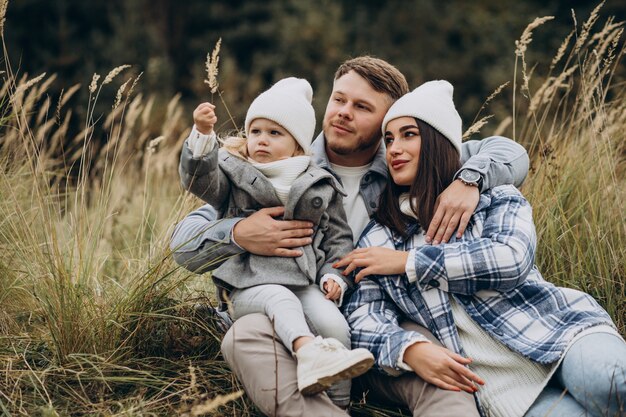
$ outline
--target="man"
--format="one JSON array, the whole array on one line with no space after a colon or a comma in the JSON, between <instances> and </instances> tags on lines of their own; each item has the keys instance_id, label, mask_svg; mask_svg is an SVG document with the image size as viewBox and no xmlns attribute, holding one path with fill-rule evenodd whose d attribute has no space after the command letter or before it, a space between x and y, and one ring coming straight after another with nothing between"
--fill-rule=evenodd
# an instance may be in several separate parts
<instances>
[{"instance_id":1,"label":"man","mask_svg":"<svg viewBox=\"0 0 626 417\"><path fill-rule=\"evenodd\" d=\"M381 124L386 112L393 102L409 91L405 77L394 67L383 60L365 56L346 61L337 70L332 91L323 120L323 130L311 147L316 163L336 176L342 183L347 194L343 204L356 242L375 210L387 176L384 147L381 143ZM274 337L271 323L266 316L257 314L244 317L236 322L226 334L222 344L222 353L254 403L267 415L292 416L347 416L346 411L335 406L324 393L306 398L297 391L296 363L289 353ZM238 218L215 220L215 213L210 206L204 206L188 215L176 228L171 244L176 261L190 270L201 273L216 268L225 257L248 252L260 255L296 257L302 254L297 248L310 242L311 224L306 222L275 220L284 213L281 207L263 209L244 219ZM467 142L463 146L462 160L464 164L453 184L440 195L434 218L427 231L427 241L436 244L447 241L455 230L461 235L478 202L480 190L506 183L521 184L528 170L528 156L522 147L505 138L494 137L478 141ZM368 398L395 404L408 405L413 415L477 415L471 394L442 390L426 383L413 373L407 373L396 379L371 370L359 383L369 392ZM415 323L404 323L405 327L417 329ZM428 335L425 328L416 330Z\"/></svg>"}]
</instances>

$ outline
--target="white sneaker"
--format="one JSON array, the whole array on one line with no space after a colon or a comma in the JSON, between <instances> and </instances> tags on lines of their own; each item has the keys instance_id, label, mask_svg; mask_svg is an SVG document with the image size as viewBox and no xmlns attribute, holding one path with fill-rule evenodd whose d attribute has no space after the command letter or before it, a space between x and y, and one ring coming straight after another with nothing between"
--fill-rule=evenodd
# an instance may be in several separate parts
<instances>
[{"instance_id":1,"label":"white sneaker","mask_svg":"<svg viewBox=\"0 0 626 417\"><path fill-rule=\"evenodd\" d=\"M361 348L350 350L346 348L337 340L333 338L322 338L318 336L311 342L301 347L296 354L297 362L297 369L298 387L302 395L313 395L325 390L338 381L352 378L361 375L371 368L374 363L374 356L366 349Z\"/></svg>"}]
</instances>

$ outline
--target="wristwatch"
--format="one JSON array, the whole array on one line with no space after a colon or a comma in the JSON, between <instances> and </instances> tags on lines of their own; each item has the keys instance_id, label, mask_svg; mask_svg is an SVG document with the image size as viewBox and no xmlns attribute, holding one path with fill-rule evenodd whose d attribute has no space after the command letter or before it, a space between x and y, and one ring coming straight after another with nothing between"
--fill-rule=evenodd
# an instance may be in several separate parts
<instances>
[{"instance_id":1,"label":"wristwatch","mask_svg":"<svg viewBox=\"0 0 626 417\"><path fill-rule=\"evenodd\" d=\"M460 171L460 172L457 178L461 180L465 185L478 187L479 189L482 184L482 177L480 173L476 171L469 169L464 169Z\"/></svg>"}]
</instances>

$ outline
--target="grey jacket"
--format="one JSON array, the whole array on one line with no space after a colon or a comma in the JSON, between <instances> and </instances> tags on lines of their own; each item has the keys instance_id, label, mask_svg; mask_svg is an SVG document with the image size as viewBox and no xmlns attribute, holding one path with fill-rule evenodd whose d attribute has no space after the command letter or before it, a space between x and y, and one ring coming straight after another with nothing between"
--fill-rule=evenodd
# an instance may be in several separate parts
<instances>
[{"instance_id":1,"label":"grey jacket","mask_svg":"<svg viewBox=\"0 0 626 417\"><path fill-rule=\"evenodd\" d=\"M201 273L215 269L223 260L235 254L243 254L244 250L231 241L232 228L241 218L219 219L218 213L209 205L204 205L186 216L176 227L170 244L175 260L181 265L193 272ZM507 138L495 136L478 141L469 141L462 144L461 160L463 164L462 169L469 169L479 172L483 179L481 192L499 185L512 184L519 187L523 182L529 170L529 159L526 151L522 146ZM385 185L388 173L386 165L384 144L381 145L368 172L361 180L360 193L364 200L370 217L377 208L380 195ZM325 137L321 132L311 147L315 164L338 178L331 168L325 149Z\"/></svg>"},{"instance_id":2,"label":"grey jacket","mask_svg":"<svg viewBox=\"0 0 626 417\"><path fill-rule=\"evenodd\" d=\"M295 286L304 286L317 283L324 274L331 273L342 277L341 272L330 266L353 249L352 236L342 204L344 193L340 184L330 173L317 167L312 163L292 184L285 207L284 219L295 219L311 221L314 225L313 243L301 248L303 256L293 258L260 256L244 252L225 260L212 274L218 285L228 288L245 288L261 284L277 284ZM247 217L262 208L282 205L272 185L266 177L249 163L217 147L202 158L194 159L190 148L185 144L180 161L179 170L183 186L191 192L216 208L224 219ZM353 284L346 278L349 287Z\"/></svg>"}]
</instances>

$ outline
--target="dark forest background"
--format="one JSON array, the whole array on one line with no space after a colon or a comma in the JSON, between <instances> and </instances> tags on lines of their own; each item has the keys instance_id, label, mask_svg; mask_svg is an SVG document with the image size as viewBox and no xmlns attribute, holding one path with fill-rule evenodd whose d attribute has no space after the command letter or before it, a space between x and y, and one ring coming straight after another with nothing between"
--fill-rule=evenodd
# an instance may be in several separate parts
<instances>
[{"instance_id":1,"label":"dark forest background","mask_svg":"<svg viewBox=\"0 0 626 417\"><path fill-rule=\"evenodd\" d=\"M134 75L144 72L137 89L147 95L156 95L162 105L178 92L189 113L198 102L212 99L204 82L206 54L212 50L217 40L222 37L219 81L224 100L240 125L248 104L261 91L280 78L289 75L307 78L313 85L319 126L337 64L350 57L371 54L388 60L404 72L411 86L436 78L448 79L455 87L455 99L467 129L485 99L501 84L513 78L515 41L534 17L552 15L556 18L535 31L526 61L545 63L533 69L538 76L542 74L564 38L574 27L573 9L579 30L597 2L546 0L512 1L491 0L471 1L412 0L365 1L345 0L233 0L227 1L119 0L97 1L71 0L20 0L9 3L5 34L13 68L32 77L44 71L59 74L50 91L59 91L77 83L87 86L94 72L103 75L118 65L131 64ZM510 114L510 86L489 110L497 116L482 132L489 133L505 115ZM626 17L626 1L608 0L601 13L622 20ZM98 102L104 112L114 100L115 89L103 90ZM86 102L88 90L83 87L73 100ZM220 105L221 120L226 120L224 109Z\"/></svg>"}]
</instances>

